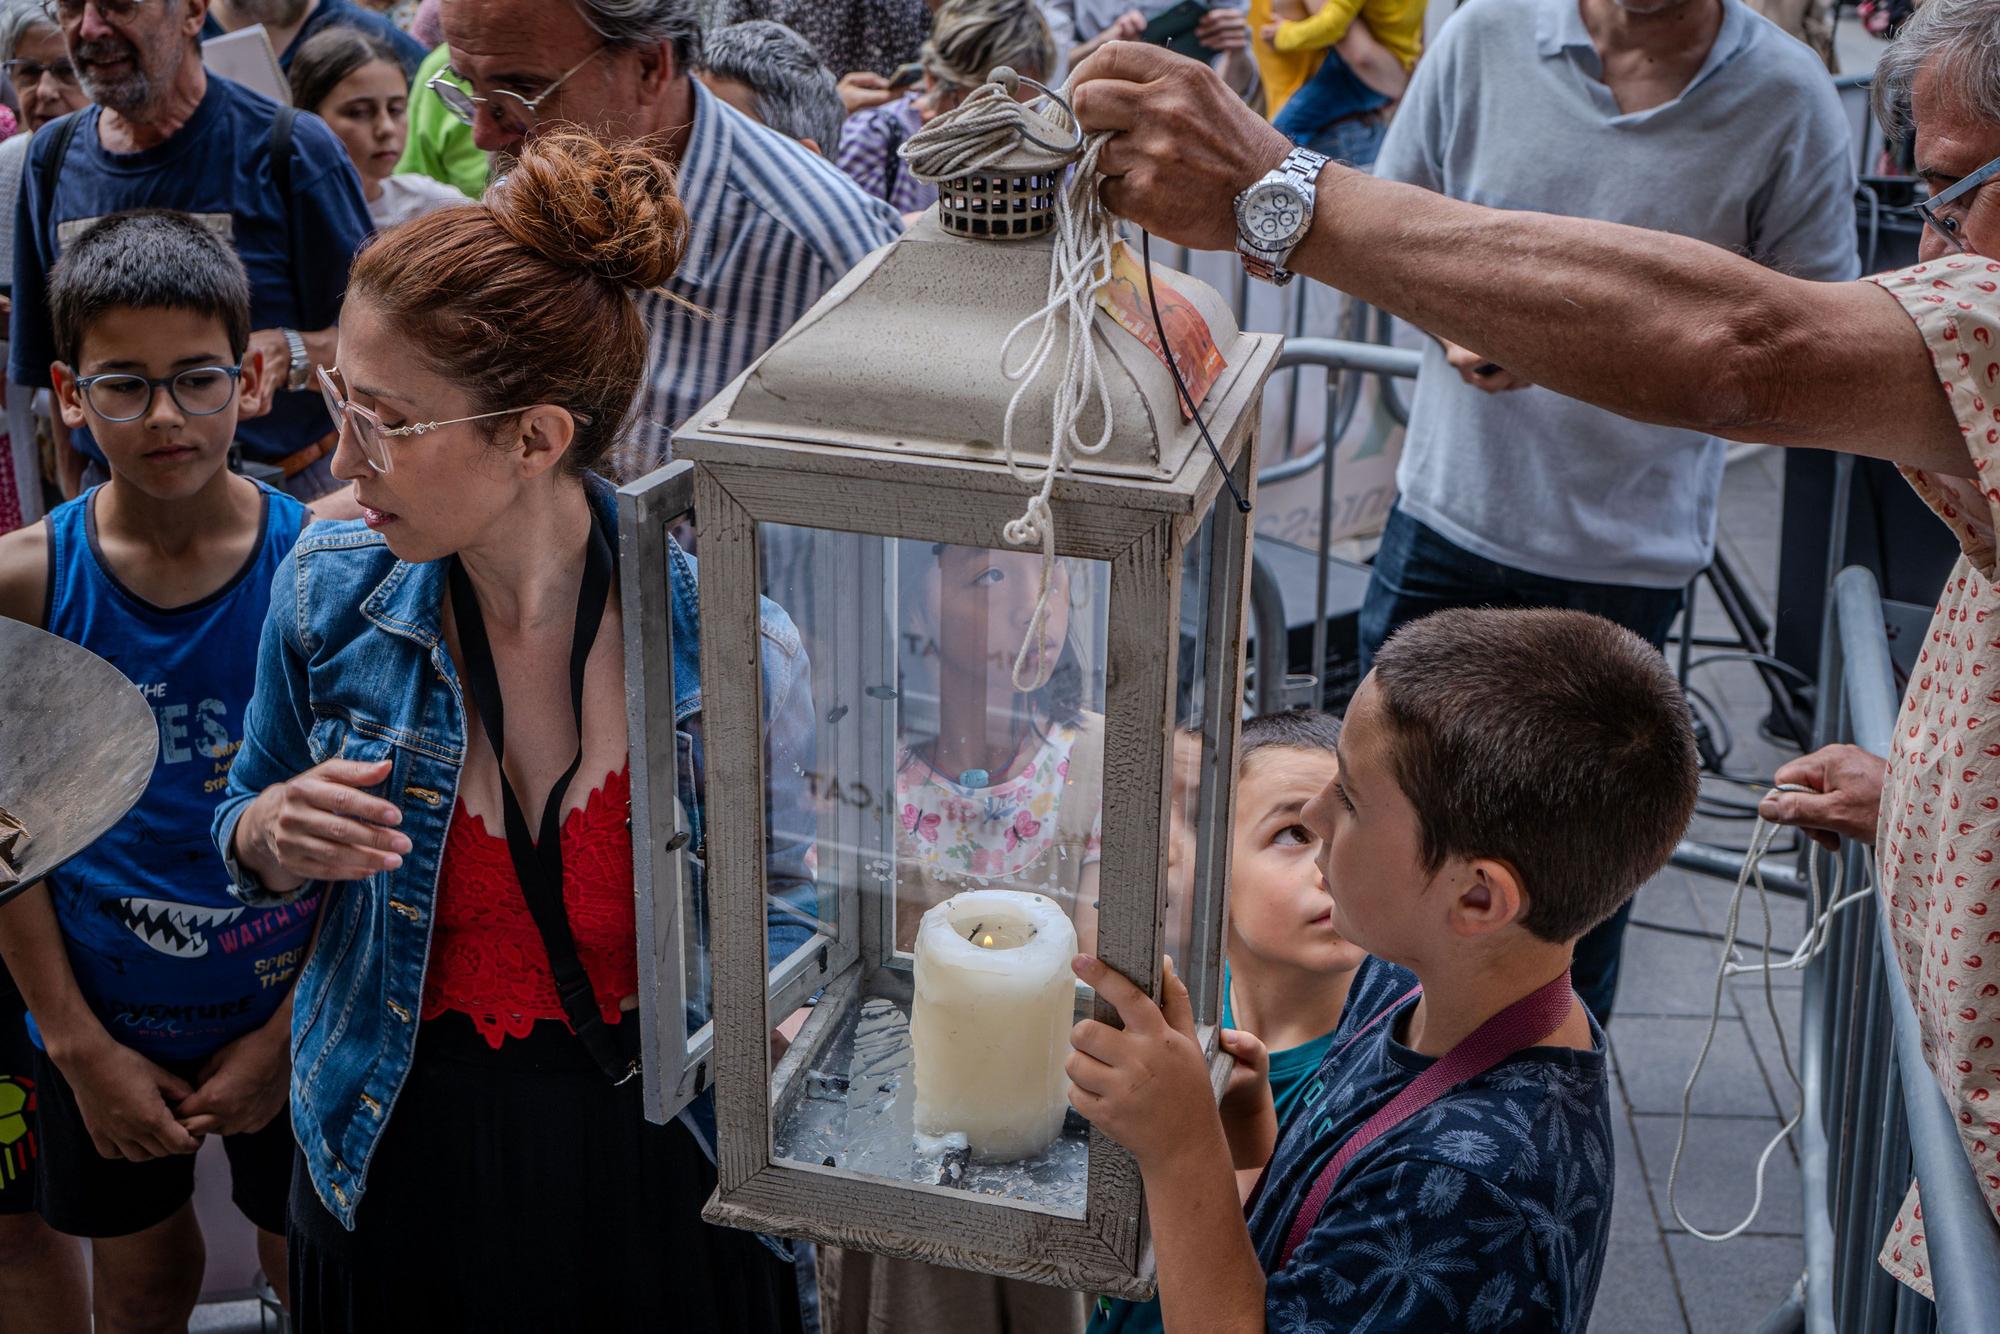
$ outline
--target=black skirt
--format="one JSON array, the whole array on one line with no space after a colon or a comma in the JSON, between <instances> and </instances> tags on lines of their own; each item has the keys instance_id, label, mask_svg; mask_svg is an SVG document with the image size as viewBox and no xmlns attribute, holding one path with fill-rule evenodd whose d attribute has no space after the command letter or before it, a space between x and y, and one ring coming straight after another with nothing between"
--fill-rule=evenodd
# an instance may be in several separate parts
<instances>
[{"instance_id":1,"label":"black skirt","mask_svg":"<svg viewBox=\"0 0 2000 1334\"><path fill-rule=\"evenodd\" d=\"M640 1081L612 1087L573 1035L559 1023L538 1023L531 1035L492 1049L464 1016L448 1014L422 1025L411 1070L369 1169L353 1232L344 1229L318 1200L301 1160L294 1175L289 1234L294 1327L302 1334L382 1334L395 1331L682 1331L796 1334L800 1323L793 1269L749 1233L709 1226L698 1215L716 1182L715 1171L685 1126L653 1126L642 1115Z\"/></svg>"}]
</instances>

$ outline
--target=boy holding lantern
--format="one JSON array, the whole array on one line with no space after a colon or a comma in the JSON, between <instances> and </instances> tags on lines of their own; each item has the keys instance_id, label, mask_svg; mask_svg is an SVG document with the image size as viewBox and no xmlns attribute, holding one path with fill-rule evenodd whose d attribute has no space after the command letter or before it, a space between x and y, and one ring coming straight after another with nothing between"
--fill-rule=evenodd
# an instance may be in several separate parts
<instances>
[{"instance_id":1,"label":"boy holding lantern","mask_svg":"<svg viewBox=\"0 0 2000 1334\"><path fill-rule=\"evenodd\" d=\"M1663 660L1642 640L1602 619L1570 611L1445 611L1412 624L1385 644L1347 714L1337 778L1304 809L1302 823L1321 839L1335 930L1372 954L1356 974L1331 1050L1274 1144L1269 1107L1215 1113L1185 990L1169 970L1163 1009L1092 957L1079 956L1077 974L1118 1007L1124 1027L1078 1024L1069 1069L1077 1109L1135 1153L1144 1177L1168 1331L1586 1329L1611 1216L1612 1158L1604 1037L1569 988L1571 947L1663 865L1692 813L1698 773L1686 704ZM1245 1227L1230 1167L1263 1167Z\"/></svg>"},{"instance_id":2,"label":"boy holding lantern","mask_svg":"<svg viewBox=\"0 0 2000 1334\"><path fill-rule=\"evenodd\" d=\"M1338 775L1339 720L1328 713L1290 712L1262 715L1243 724L1237 768L1229 884L1229 918L1222 1016L1223 1042L1239 1062L1224 1097L1225 1115L1254 1145L1250 1152L1267 1152L1274 1132L1262 1119L1269 1113L1281 1126L1301 1100L1328 1051L1363 953L1332 925L1332 902L1319 862L1320 838L1303 824L1303 811ZM1162 1329L1160 1304L1099 1300L1088 1334L1154 1334ZM1238 1172L1244 1192L1255 1186L1257 1171Z\"/></svg>"}]
</instances>

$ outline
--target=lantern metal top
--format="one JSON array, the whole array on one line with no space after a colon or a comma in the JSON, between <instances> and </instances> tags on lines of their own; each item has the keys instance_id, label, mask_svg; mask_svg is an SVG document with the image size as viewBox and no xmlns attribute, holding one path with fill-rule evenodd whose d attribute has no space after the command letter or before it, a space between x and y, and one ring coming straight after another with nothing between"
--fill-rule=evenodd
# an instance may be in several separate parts
<instances>
[{"instance_id":1,"label":"lantern metal top","mask_svg":"<svg viewBox=\"0 0 2000 1334\"><path fill-rule=\"evenodd\" d=\"M945 230L955 235L982 240L1015 240L1044 235L1054 228L1057 191L1061 190L1065 168L1081 152L1083 140L1072 113L1065 128L1032 106L1020 108L1020 145L1012 152L980 170L939 182L938 220ZM1008 66L994 68L988 81L1001 85L1011 98L1021 82L1029 83L1067 112L1069 108L1056 93L1036 81L1019 76Z\"/></svg>"},{"instance_id":2,"label":"lantern metal top","mask_svg":"<svg viewBox=\"0 0 2000 1334\"><path fill-rule=\"evenodd\" d=\"M676 436L675 455L701 460L756 462L757 446L802 445L989 466L1017 492L1001 450L1003 420L1018 384L1002 372L1000 350L1016 326L1048 301L1051 235L998 246L954 235L935 211L862 263L822 298L786 335L691 419ZM1077 476L1171 483L1201 446L1199 431L1181 412L1174 381L1160 356L1100 307L1093 322L1110 398L1112 430L1108 447L1073 464ZM1242 333L1224 299L1206 284L1177 272L1161 275L1203 321L1225 364L1202 409L1218 441L1254 408L1254 394L1283 342L1275 335ZM1056 376L1042 376L1016 410L1015 441L1022 465L1045 463ZM1151 325L1150 302L1141 282L1115 275L1110 289ZM1085 439L1097 438L1103 413L1093 402L1078 424ZM1031 333L1016 341L1015 362L1027 354Z\"/></svg>"}]
</instances>

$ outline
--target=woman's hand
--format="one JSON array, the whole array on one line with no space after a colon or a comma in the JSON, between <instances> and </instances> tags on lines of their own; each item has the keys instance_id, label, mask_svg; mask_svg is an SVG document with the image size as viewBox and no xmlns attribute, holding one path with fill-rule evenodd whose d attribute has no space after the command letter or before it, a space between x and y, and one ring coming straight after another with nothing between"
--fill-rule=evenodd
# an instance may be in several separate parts
<instances>
[{"instance_id":1,"label":"woman's hand","mask_svg":"<svg viewBox=\"0 0 2000 1334\"><path fill-rule=\"evenodd\" d=\"M87 1130L98 1153L105 1158L139 1162L197 1151L200 1140L177 1120L173 1107L192 1091L186 1082L104 1033L74 1050L50 1051L50 1057L68 1082Z\"/></svg>"},{"instance_id":2,"label":"woman's hand","mask_svg":"<svg viewBox=\"0 0 2000 1334\"><path fill-rule=\"evenodd\" d=\"M391 761L363 762L335 759L261 792L244 811L234 835L237 861L276 892L285 892L309 881L347 881L398 868L412 844L396 827L402 818L396 806L363 790L388 780L392 768Z\"/></svg>"},{"instance_id":3,"label":"woman's hand","mask_svg":"<svg viewBox=\"0 0 2000 1334\"><path fill-rule=\"evenodd\" d=\"M837 90L847 114L851 116L857 112L885 104L897 95L891 88L886 78L871 71L857 71L846 75L838 81Z\"/></svg>"},{"instance_id":4,"label":"woman's hand","mask_svg":"<svg viewBox=\"0 0 2000 1334\"><path fill-rule=\"evenodd\" d=\"M1207 11L1198 22L1196 29L1197 40L1210 49L1223 52L1232 52L1246 49L1249 43L1249 27L1244 9L1216 8Z\"/></svg>"},{"instance_id":5,"label":"woman's hand","mask_svg":"<svg viewBox=\"0 0 2000 1334\"><path fill-rule=\"evenodd\" d=\"M1881 804L1886 761L1853 745L1836 744L1789 762L1775 771L1776 784L1811 789L1804 792L1768 792L1757 808L1761 817L1772 822L1799 827L1822 846L1836 850L1842 837L1870 846L1874 843Z\"/></svg>"}]
</instances>

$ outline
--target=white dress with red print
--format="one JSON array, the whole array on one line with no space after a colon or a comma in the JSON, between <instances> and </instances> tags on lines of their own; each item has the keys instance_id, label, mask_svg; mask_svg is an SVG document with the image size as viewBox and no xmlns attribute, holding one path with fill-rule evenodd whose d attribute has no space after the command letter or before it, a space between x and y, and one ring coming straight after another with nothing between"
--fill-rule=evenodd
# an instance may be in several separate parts
<instances>
[{"instance_id":1,"label":"white dress with red print","mask_svg":"<svg viewBox=\"0 0 2000 1334\"><path fill-rule=\"evenodd\" d=\"M2000 469L1986 475L2000 455L2000 261L1958 254L1873 279L1898 299L1924 337L1965 439L1976 477L1960 478L1905 469L1908 480L1958 537L1963 553L1945 586L1903 702L1888 761L1877 839L1879 883L1906 984L1912 993L1927 1062L1939 1080L1990 1208L2000 1215L2000 932L2000 652L2000 565L1996 558L1996 519L2000 517ZM1879 1258L1886 1269L1927 1296L1932 1292L1917 1192L1913 1185Z\"/></svg>"}]
</instances>

